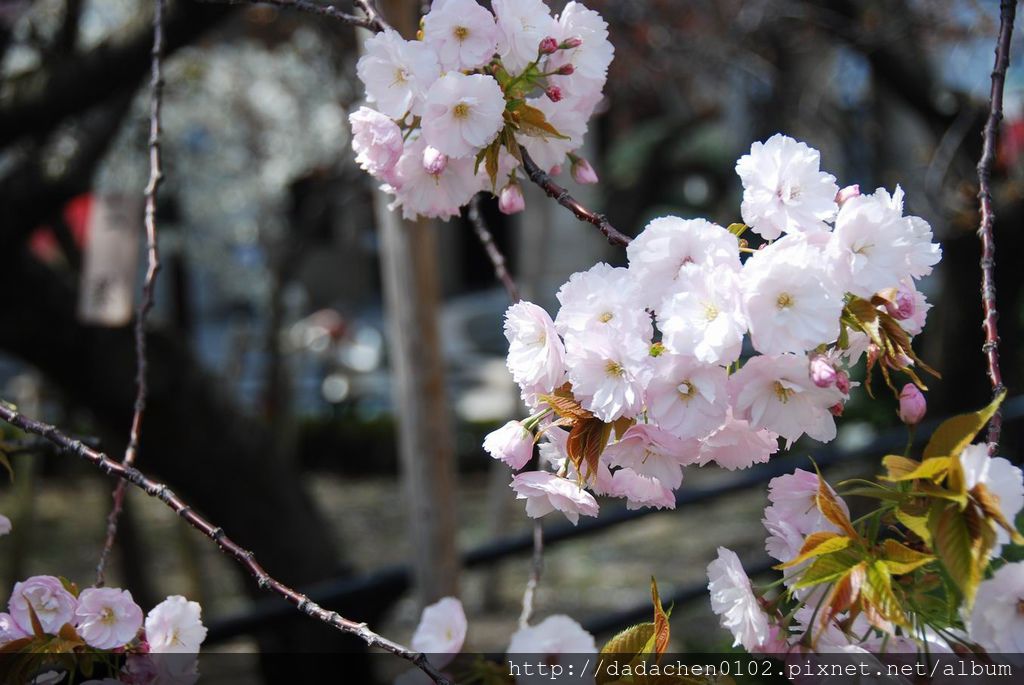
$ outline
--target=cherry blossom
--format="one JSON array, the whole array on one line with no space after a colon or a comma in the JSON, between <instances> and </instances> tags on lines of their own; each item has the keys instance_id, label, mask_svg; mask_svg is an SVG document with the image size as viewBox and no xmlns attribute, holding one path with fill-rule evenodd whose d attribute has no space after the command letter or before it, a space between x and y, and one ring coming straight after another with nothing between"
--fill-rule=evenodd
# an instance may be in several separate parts
<instances>
[{"instance_id":1,"label":"cherry blossom","mask_svg":"<svg viewBox=\"0 0 1024 685\"><path fill-rule=\"evenodd\" d=\"M721 467L731 470L748 468L754 464L767 462L770 457L778 451L778 435L768 430L753 428L748 421L735 418L729 406L724 422L713 432L702 440L699 463L703 465L713 461Z\"/></svg>"},{"instance_id":2,"label":"cherry blossom","mask_svg":"<svg viewBox=\"0 0 1024 685\"><path fill-rule=\"evenodd\" d=\"M12 641L23 638L30 636L26 631L22 629L9 613L0 612L0 647Z\"/></svg>"},{"instance_id":3,"label":"cherry blossom","mask_svg":"<svg viewBox=\"0 0 1024 685\"><path fill-rule=\"evenodd\" d=\"M143 624L143 611L134 601L130 592L114 588L88 588L81 592L75 613L76 625L79 634L85 642L96 649L107 650L123 646L135 638Z\"/></svg>"},{"instance_id":4,"label":"cherry blossom","mask_svg":"<svg viewBox=\"0 0 1024 685\"><path fill-rule=\"evenodd\" d=\"M208 632L201 620L201 607L197 602L189 601L183 596L170 596L151 610L146 616L144 625L146 638L151 653L197 653Z\"/></svg>"},{"instance_id":5,"label":"cherry blossom","mask_svg":"<svg viewBox=\"0 0 1024 685\"><path fill-rule=\"evenodd\" d=\"M754 142L749 153L738 160L736 170L741 179L744 190L741 211L744 222L765 239L775 239L783 232L803 232L827 229L825 222L831 220L836 212L836 197L839 191L835 177L820 170L820 156L817 150L782 134L776 134L763 143Z\"/></svg>"},{"instance_id":6,"label":"cherry blossom","mask_svg":"<svg viewBox=\"0 0 1024 685\"><path fill-rule=\"evenodd\" d=\"M517 499L526 499L526 514L532 518L540 518L556 510L561 511L573 525L577 525L580 514L593 517L598 515L599 507L593 496L578 485L564 478L542 471L535 471L516 475L509 486L516 492Z\"/></svg>"},{"instance_id":7,"label":"cherry blossom","mask_svg":"<svg viewBox=\"0 0 1024 685\"><path fill-rule=\"evenodd\" d=\"M666 352L653 361L651 379L645 390L645 402L651 417L657 425L681 438L702 438L724 424L729 404L726 368L701 362L695 358Z\"/></svg>"},{"instance_id":8,"label":"cherry blossom","mask_svg":"<svg viewBox=\"0 0 1024 685\"><path fill-rule=\"evenodd\" d=\"M635 473L655 479L671 490L678 488L683 480L682 467L695 462L699 454L700 444L695 440L683 440L668 432L651 424L634 424L617 441L606 448L605 453L609 465L631 468Z\"/></svg>"},{"instance_id":9,"label":"cherry blossom","mask_svg":"<svg viewBox=\"0 0 1024 685\"><path fill-rule=\"evenodd\" d=\"M366 107L361 107L355 112L349 115L349 120L353 131L352 146L357 154L356 161L362 169L379 179L387 180L402 154L404 148L401 131L395 122L381 113Z\"/></svg>"},{"instance_id":10,"label":"cherry blossom","mask_svg":"<svg viewBox=\"0 0 1024 685\"><path fill-rule=\"evenodd\" d=\"M462 603L456 597L446 597L423 609L420 621L413 635L411 642L413 649L428 655L434 665L439 668L444 668L461 650L465 640L467 631L467 622Z\"/></svg>"},{"instance_id":11,"label":"cherry blossom","mask_svg":"<svg viewBox=\"0 0 1024 685\"><path fill-rule=\"evenodd\" d=\"M496 51L498 32L494 16L474 0L447 0L443 4L435 2L430 12L423 17L423 39L437 54L443 70L459 70L474 69L487 63Z\"/></svg>"},{"instance_id":12,"label":"cherry blossom","mask_svg":"<svg viewBox=\"0 0 1024 685\"><path fill-rule=\"evenodd\" d=\"M470 157L493 140L502 127L505 102L500 86L492 77L480 74L467 75L457 72L449 72L434 82L427 93L422 123L424 137L430 145L452 158Z\"/></svg>"},{"instance_id":13,"label":"cherry blossom","mask_svg":"<svg viewBox=\"0 0 1024 685\"><path fill-rule=\"evenodd\" d=\"M365 53L357 62L357 74L365 87L368 101L375 104L382 113L394 119L403 119L407 113L421 115L427 89L440 77L440 67L436 54L428 45L419 41L406 41L396 32L389 29L376 34L365 42Z\"/></svg>"},{"instance_id":14,"label":"cherry blossom","mask_svg":"<svg viewBox=\"0 0 1024 685\"><path fill-rule=\"evenodd\" d=\"M1004 519L1012 523L1024 507L1024 478L1020 469L1003 457L991 457L989 444L973 444L964 449L959 456L968 492L979 484L984 486L998 498L998 505ZM998 556L1003 545L1010 543L1009 533L1001 527L996 526L996 545L991 552L990 556Z\"/></svg>"},{"instance_id":15,"label":"cherry blossom","mask_svg":"<svg viewBox=\"0 0 1024 685\"><path fill-rule=\"evenodd\" d=\"M603 421L610 422L622 417L633 417L640 413L643 407L643 394L651 373L649 347L636 338L617 335L613 331L595 331L587 336L577 336L568 339L566 351L568 378L572 385L574 394L582 405Z\"/></svg>"},{"instance_id":16,"label":"cherry blossom","mask_svg":"<svg viewBox=\"0 0 1024 685\"><path fill-rule=\"evenodd\" d=\"M530 302L519 302L509 307L505 314L504 333L510 345L506 363L513 378L525 392L550 392L562 384L565 374L565 348L549 315L544 309Z\"/></svg>"},{"instance_id":17,"label":"cherry blossom","mask_svg":"<svg viewBox=\"0 0 1024 685\"><path fill-rule=\"evenodd\" d=\"M27 633L34 632L29 607L33 610L44 633L56 635L62 626L73 622L75 610L78 602L57 577L41 574L16 583L8 602L8 610L20 629Z\"/></svg>"},{"instance_id":18,"label":"cherry blossom","mask_svg":"<svg viewBox=\"0 0 1024 685\"><path fill-rule=\"evenodd\" d=\"M492 0L492 7L500 30L497 49L504 65L513 75L517 75L538 57L540 44L543 39L557 33L558 26L547 7L542 0Z\"/></svg>"},{"instance_id":19,"label":"cherry blossom","mask_svg":"<svg viewBox=\"0 0 1024 685\"><path fill-rule=\"evenodd\" d=\"M581 627L579 623L568 616L557 614L548 617L536 625L521 628L512 635L507 653L512 654L522 653L547 657L551 657L563 654L595 654L597 649L594 637ZM551 663L545 657L544 662Z\"/></svg>"},{"instance_id":20,"label":"cherry blossom","mask_svg":"<svg viewBox=\"0 0 1024 685\"><path fill-rule=\"evenodd\" d=\"M972 641L991 653L1024 653L1024 616L1019 609L1024 599L1024 562L1009 563L997 570L990 579L981 582L978 588L973 607L966 618L968 635Z\"/></svg>"},{"instance_id":21,"label":"cherry blossom","mask_svg":"<svg viewBox=\"0 0 1024 685\"><path fill-rule=\"evenodd\" d=\"M610 330L619 332L624 337L635 338L645 343L649 341L653 332L650 316L643 309L640 287L626 268L612 267L604 263L598 263L586 272L574 273L556 294L561 306L555 318L555 324L558 331L568 337L578 334L591 335Z\"/></svg>"},{"instance_id":22,"label":"cherry blossom","mask_svg":"<svg viewBox=\"0 0 1024 685\"><path fill-rule=\"evenodd\" d=\"M475 174L473 158L451 159L440 173L431 173L422 165L426 142L421 137L406 144L405 149L394 170L393 182L383 189L396 195L392 208L401 206L404 218L412 220L419 216L448 219L459 214L461 206L468 202L483 186L483 179Z\"/></svg>"},{"instance_id":23,"label":"cherry blossom","mask_svg":"<svg viewBox=\"0 0 1024 685\"><path fill-rule=\"evenodd\" d=\"M694 357L703 362L723 365L731 363L738 359L747 322L743 312L738 275L732 267L725 265L679 274L675 293L666 297L657 314L658 324L663 333L663 342L670 351Z\"/></svg>"},{"instance_id":24,"label":"cherry blossom","mask_svg":"<svg viewBox=\"0 0 1024 685\"><path fill-rule=\"evenodd\" d=\"M634 510L639 508L648 507L674 509L676 504L675 497L671 488L660 480L652 476L641 474L630 468L620 468L612 474L609 494L627 499L627 509Z\"/></svg>"},{"instance_id":25,"label":"cherry blossom","mask_svg":"<svg viewBox=\"0 0 1024 685\"><path fill-rule=\"evenodd\" d=\"M736 554L727 548L718 547L718 558L710 563L707 570L712 609L720 618L722 625L733 633L734 639L733 647L741 645L749 651L753 651L768 640L769 634L768 620L752 591L751 584Z\"/></svg>"},{"instance_id":26,"label":"cherry blossom","mask_svg":"<svg viewBox=\"0 0 1024 685\"><path fill-rule=\"evenodd\" d=\"M532 459L534 441L531 432L519 421L510 421L502 427L492 432L485 437L483 444L484 450L491 456L504 462L515 471L524 467Z\"/></svg>"}]
</instances>

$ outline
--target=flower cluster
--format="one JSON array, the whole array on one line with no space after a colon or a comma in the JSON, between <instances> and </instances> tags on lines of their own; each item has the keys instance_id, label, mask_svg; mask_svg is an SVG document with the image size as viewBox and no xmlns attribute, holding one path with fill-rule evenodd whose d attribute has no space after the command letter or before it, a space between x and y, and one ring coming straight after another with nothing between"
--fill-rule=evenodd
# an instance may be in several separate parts
<instances>
[{"instance_id":1,"label":"flower cluster","mask_svg":"<svg viewBox=\"0 0 1024 685\"><path fill-rule=\"evenodd\" d=\"M581 183L597 182L591 165L573 153L582 143L590 117L600 100L614 51L608 39L607 25L600 15L577 2L569 2L556 19L542 0L493 0L493 13L473 0L434 0L416 40L406 40L390 28L370 38L356 68L373 108L364 106L350 115L356 162L380 182L407 219L419 216L449 219L478 192L487 189L498 195L500 210L512 214L525 206L516 173L522 163L521 145L541 168L557 174L568 156L574 178Z\"/></svg>"},{"instance_id":2,"label":"flower cluster","mask_svg":"<svg viewBox=\"0 0 1024 685\"><path fill-rule=\"evenodd\" d=\"M486 437L484 450L519 471L531 460L534 442L540 441L540 454L553 469L517 474L511 485L533 518L558 509L575 523L579 515L596 516L599 508L593 494L626 498L629 507L673 507L685 465L714 463L731 470L768 460L783 439L787 446L804 435L826 443L837 435L834 417L841 414L852 387L848 368L867 352L869 373L876 365L892 388L891 373L899 371L921 386L916 369L926 368L911 348L911 338L922 330L929 305L914 284L941 258L926 221L903 213L903 191L861 194L855 186L840 190L832 176L820 170L818 152L790 138L780 135L755 145L735 166L744 186L743 223L725 228L706 220L665 217L652 220L627 248L628 268L601 264L571 276L556 294L561 307L554 319L535 303L518 302L506 312L507 365L533 415L525 421L513 421ZM741 236L749 229L769 241L754 250Z\"/></svg>"},{"instance_id":3,"label":"flower cluster","mask_svg":"<svg viewBox=\"0 0 1024 685\"><path fill-rule=\"evenodd\" d=\"M785 592L774 598L757 596L736 554L722 547L708 569L712 608L740 646L749 651L800 657L810 652L883 653L946 653L982 650L992 653L1018 652L1024 644L1024 619L1017 607L1024 599L1024 563L1004 564L988 580L980 581L1008 542L1024 542L1012 523L1024 507L1024 474L1006 459L990 456L990 444L973 444L950 456L926 456L969 441L958 436L945 444L935 437L921 462L898 456L886 457L887 475L870 487L853 489L851 494L876 498L888 504L860 519L868 525L851 523L848 505L819 475L802 470L771 480L763 522L767 535L765 551L780 563ZM935 434L959 430L955 422ZM941 581L948 577L956 589Z\"/></svg>"},{"instance_id":4,"label":"flower cluster","mask_svg":"<svg viewBox=\"0 0 1024 685\"><path fill-rule=\"evenodd\" d=\"M196 655L207 634L202 623L200 605L181 596L170 596L145 614L127 590L102 587L79 590L69 581L42 574L16 583L9 599L7 613L0 613L0 648L6 653L70 653L95 656L98 652L126 654L125 673L132 673L131 682L145 685L161 674L153 670L153 661L140 658L150 654ZM184 670L176 663L179 676L186 676L195 669L193 658Z\"/></svg>"}]
</instances>

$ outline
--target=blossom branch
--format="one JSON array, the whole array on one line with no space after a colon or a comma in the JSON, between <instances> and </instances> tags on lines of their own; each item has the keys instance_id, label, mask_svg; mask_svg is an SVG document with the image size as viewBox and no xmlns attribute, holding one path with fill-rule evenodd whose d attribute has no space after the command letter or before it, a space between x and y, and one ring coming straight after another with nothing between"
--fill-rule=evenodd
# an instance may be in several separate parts
<instances>
[{"instance_id":1,"label":"blossom branch","mask_svg":"<svg viewBox=\"0 0 1024 685\"><path fill-rule=\"evenodd\" d=\"M572 197L568 190L557 184L548 174L538 167L524 147L520 147L521 154L524 168L530 180L544 190L548 196L554 199L561 205L571 211L579 220L595 225L612 245L626 246L633 240L616 229L603 214L593 212Z\"/></svg>"},{"instance_id":2,"label":"blossom branch","mask_svg":"<svg viewBox=\"0 0 1024 685\"><path fill-rule=\"evenodd\" d=\"M991 77L992 82L989 113L983 132L983 152L977 167L979 183L980 225L977 234L981 241L982 253L980 264L982 272L981 295L983 310L983 328L985 335L985 342L982 348L987 360L988 373L993 389L993 396L999 395L1004 388L999 362L998 346L999 338L997 326L998 316L994 275L995 262L994 219L990 183L991 172L994 161L1002 113L1004 84L1009 61L1009 52L1017 0L1000 0L1000 23L995 55L995 62ZM1001 410L997 410L989 423L987 440L990 445L996 445L1000 437L1002 418Z\"/></svg>"},{"instance_id":3,"label":"blossom branch","mask_svg":"<svg viewBox=\"0 0 1024 685\"><path fill-rule=\"evenodd\" d=\"M493 265L495 276L503 285L511 302L515 303L521 300L518 289L508 270L506 259L496 244L492 235L483 218L480 207L480 196L478 193L471 201L468 208L467 214L475 233Z\"/></svg>"},{"instance_id":4,"label":"blossom branch","mask_svg":"<svg viewBox=\"0 0 1024 685\"><path fill-rule=\"evenodd\" d=\"M154 304L156 277L161 267L158 248L156 220L156 203L158 189L163 179L160 136L163 83L162 64L164 45L164 20L165 0L154 0L153 43L151 51L149 158L150 172L145 191L145 223L147 246L147 269L135 323L135 340L137 364L136 379L136 395L129 439L123 461L125 467L131 467L137 456L148 391L147 384L147 358L145 329L146 319ZM126 488L125 481L118 481L113 493L113 505L109 514L105 539L96 571L96 587L102 587L105 581L105 568L117 534L119 517L122 511Z\"/></svg>"},{"instance_id":5,"label":"blossom branch","mask_svg":"<svg viewBox=\"0 0 1024 685\"><path fill-rule=\"evenodd\" d=\"M523 596L521 613L519 619L519 625L520 629L528 627L533 611L533 602L536 590L539 584L543 570L544 539L542 522L538 519L534 521L533 534L533 549L531 561L531 572Z\"/></svg>"},{"instance_id":6,"label":"blossom branch","mask_svg":"<svg viewBox=\"0 0 1024 685\"><path fill-rule=\"evenodd\" d=\"M86 461L104 473L136 486L148 495L161 501L188 524L210 539L227 555L244 567L262 589L277 594L292 604L301 612L342 632L356 636L369 646L387 651L412 663L439 685L452 685L450 680L434 667L424 654L413 651L370 630L365 623L357 622L325 609L305 595L275 579L257 562L253 553L243 548L228 537L224 530L194 511L187 503L164 484L154 481L132 466L116 462L106 455L67 435L54 426L22 415L9 404L0 400L0 419L21 430L44 438L62 451L68 452Z\"/></svg>"},{"instance_id":7,"label":"blossom branch","mask_svg":"<svg viewBox=\"0 0 1024 685\"><path fill-rule=\"evenodd\" d=\"M268 5L285 9L292 9L334 19L355 26L361 27L376 32L381 31L388 27L379 14L368 2L355 2L364 12L366 16L361 16L343 11L330 4L321 4L308 0L196 0L203 3L212 4L243 5Z\"/></svg>"}]
</instances>

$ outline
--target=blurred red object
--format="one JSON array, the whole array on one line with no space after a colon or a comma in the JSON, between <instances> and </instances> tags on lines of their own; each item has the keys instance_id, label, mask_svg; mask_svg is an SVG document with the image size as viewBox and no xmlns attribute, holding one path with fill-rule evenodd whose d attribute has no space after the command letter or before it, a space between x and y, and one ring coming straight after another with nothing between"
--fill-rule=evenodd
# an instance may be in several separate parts
<instances>
[{"instance_id":1,"label":"blurred red object","mask_svg":"<svg viewBox=\"0 0 1024 685\"><path fill-rule=\"evenodd\" d=\"M75 197L64 206L62 213L63 220L76 247L83 249L87 241L89 221L93 209L94 197L90 192ZM44 263L51 264L66 258L61 248L53 228L48 225L41 225L32 232L29 238L29 247L31 254Z\"/></svg>"}]
</instances>

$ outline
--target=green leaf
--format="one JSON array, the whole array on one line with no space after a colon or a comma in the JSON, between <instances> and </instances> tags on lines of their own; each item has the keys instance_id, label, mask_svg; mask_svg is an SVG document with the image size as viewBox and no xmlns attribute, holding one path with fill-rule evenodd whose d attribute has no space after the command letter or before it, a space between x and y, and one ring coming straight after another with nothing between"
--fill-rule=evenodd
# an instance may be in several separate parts
<instances>
[{"instance_id":1,"label":"green leaf","mask_svg":"<svg viewBox=\"0 0 1024 685\"><path fill-rule=\"evenodd\" d=\"M980 574L972 553L972 540L964 514L957 506L938 502L934 502L929 515L929 528L933 541L934 551L952 579L964 596L966 605L970 607L980 579Z\"/></svg>"},{"instance_id":2,"label":"green leaf","mask_svg":"<svg viewBox=\"0 0 1024 685\"><path fill-rule=\"evenodd\" d=\"M613 675L619 670L613 670L613 666L631 663L635 656L641 653L645 646L655 633L655 623L642 623L623 630L608 641L600 651L602 668L595 675L597 685L606 685L617 681L619 675Z\"/></svg>"},{"instance_id":3,"label":"green leaf","mask_svg":"<svg viewBox=\"0 0 1024 685\"><path fill-rule=\"evenodd\" d=\"M905 507L895 509L894 514L897 521L903 525L920 538L931 547L932 541L931 533L928 524L928 517L926 513L916 513L908 511Z\"/></svg>"},{"instance_id":4,"label":"green leaf","mask_svg":"<svg viewBox=\"0 0 1024 685\"><path fill-rule=\"evenodd\" d=\"M1007 395L1005 390L984 408L976 412L956 416L946 420L935 431L924 450L924 458L944 456L958 456L974 439L991 418Z\"/></svg>"},{"instance_id":5,"label":"green leaf","mask_svg":"<svg viewBox=\"0 0 1024 685\"><path fill-rule=\"evenodd\" d=\"M519 129L528 135L544 138L551 137L566 140L570 138L562 134L548 122L543 111L528 105L524 102L513 111L514 119Z\"/></svg>"},{"instance_id":6,"label":"green leaf","mask_svg":"<svg viewBox=\"0 0 1024 685\"><path fill-rule=\"evenodd\" d=\"M876 561L868 566L865 580L862 590L862 605L866 616L871 624L879 628L887 621L903 626L908 626L909 622L902 608L899 600L893 592L890 573L886 565L880 561Z\"/></svg>"},{"instance_id":7,"label":"green leaf","mask_svg":"<svg viewBox=\"0 0 1024 685\"><path fill-rule=\"evenodd\" d=\"M797 565L808 559L839 551L847 548L851 541L849 537L840 535L834 532L826 531L816 531L807 536L797 556L785 563L774 566L777 571Z\"/></svg>"},{"instance_id":8,"label":"green leaf","mask_svg":"<svg viewBox=\"0 0 1024 685\"><path fill-rule=\"evenodd\" d=\"M922 479L936 481L945 476L950 467L950 457L934 457L926 459L921 463L914 462L914 468L908 472L903 472L898 475L892 476L884 476L883 479L895 482L902 482ZM898 463L898 469L901 470L910 465Z\"/></svg>"},{"instance_id":9,"label":"green leaf","mask_svg":"<svg viewBox=\"0 0 1024 685\"><path fill-rule=\"evenodd\" d=\"M728 231L738 237L742 236L743 233L749 228L746 224L742 223L731 223L727 228Z\"/></svg>"},{"instance_id":10,"label":"green leaf","mask_svg":"<svg viewBox=\"0 0 1024 685\"><path fill-rule=\"evenodd\" d=\"M791 587L795 590L837 580L847 573L853 567L862 560L856 555L846 549L839 552L821 556L816 559L800 576L800 580Z\"/></svg>"},{"instance_id":11,"label":"green leaf","mask_svg":"<svg viewBox=\"0 0 1024 685\"><path fill-rule=\"evenodd\" d=\"M882 543L881 560L892 575L900 575L908 573L935 560L935 556L915 550L893 539L887 539Z\"/></svg>"},{"instance_id":12,"label":"green leaf","mask_svg":"<svg viewBox=\"0 0 1024 685\"><path fill-rule=\"evenodd\" d=\"M920 462L900 455L888 455L883 458L882 462L887 471L886 480L894 480L904 475L913 471L920 466Z\"/></svg>"}]
</instances>

